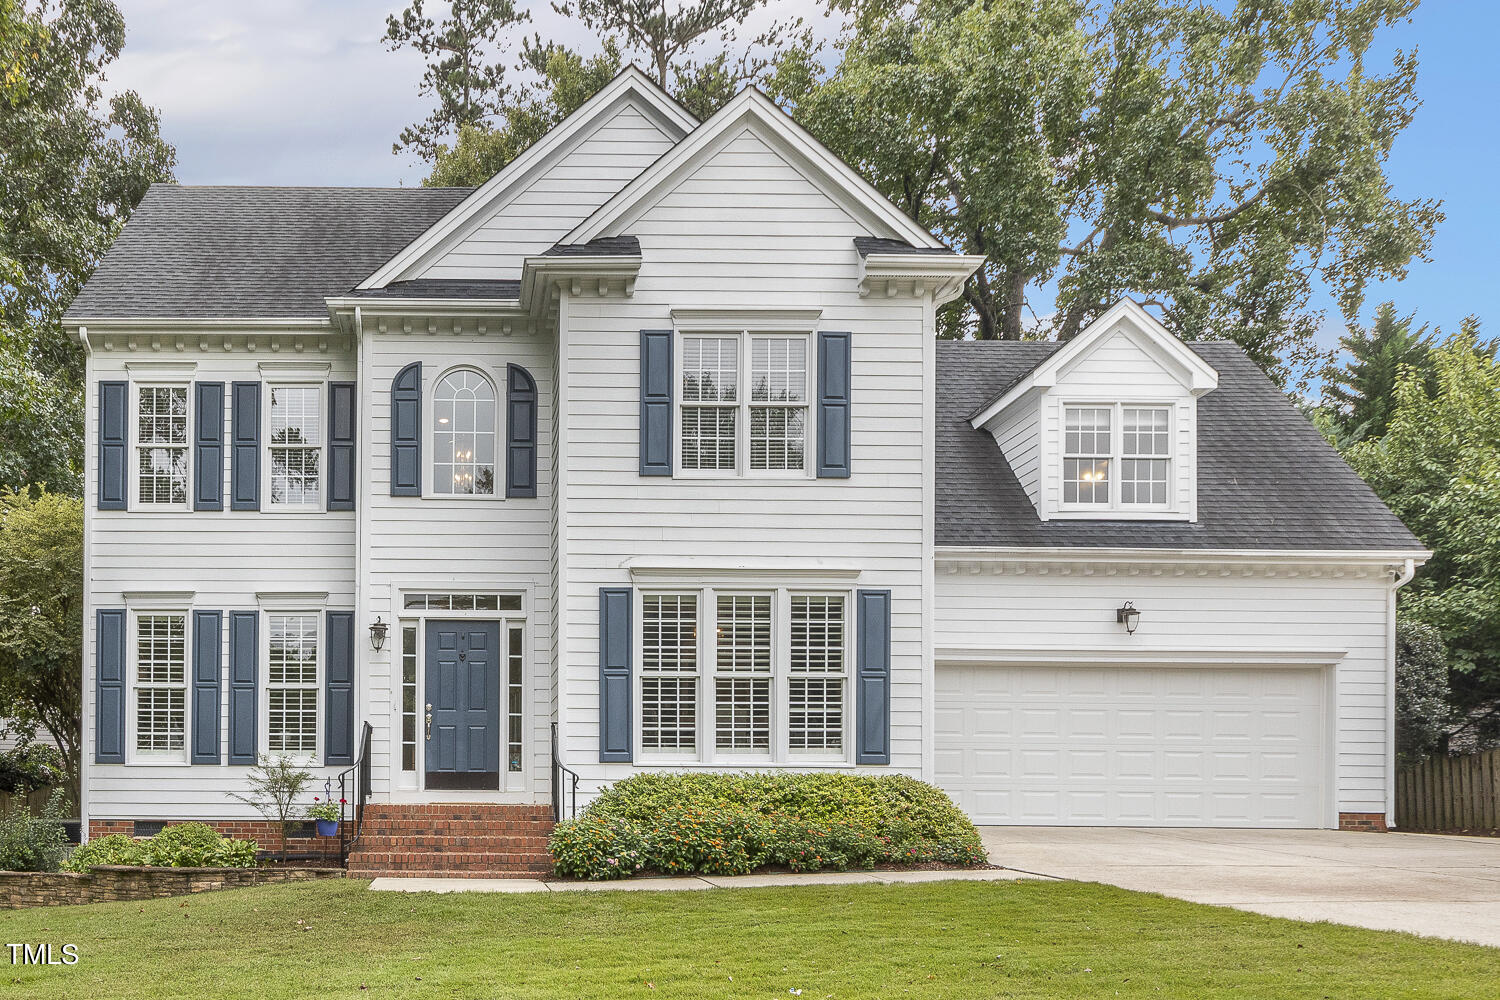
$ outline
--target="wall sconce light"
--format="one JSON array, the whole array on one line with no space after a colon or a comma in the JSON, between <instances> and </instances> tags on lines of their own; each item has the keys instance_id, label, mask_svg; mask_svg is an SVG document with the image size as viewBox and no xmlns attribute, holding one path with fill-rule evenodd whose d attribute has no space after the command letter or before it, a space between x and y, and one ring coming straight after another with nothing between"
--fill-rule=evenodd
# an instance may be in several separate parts
<instances>
[{"instance_id":1,"label":"wall sconce light","mask_svg":"<svg viewBox=\"0 0 1500 1000\"><path fill-rule=\"evenodd\" d=\"M1127 634L1134 634L1137 628L1141 613L1132 603L1127 601L1123 606L1116 610L1117 622L1124 625Z\"/></svg>"},{"instance_id":2,"label":"wall sconce light","mask_svg":"<svg viewBox=\"0 0 1500 1000\"><path fill-rule=\"evenodd\" d=\"M388 625L378 616L376 621L369 626L372 650L379 651L383 648L388 630Z\"/></svg>"}]
</instances>

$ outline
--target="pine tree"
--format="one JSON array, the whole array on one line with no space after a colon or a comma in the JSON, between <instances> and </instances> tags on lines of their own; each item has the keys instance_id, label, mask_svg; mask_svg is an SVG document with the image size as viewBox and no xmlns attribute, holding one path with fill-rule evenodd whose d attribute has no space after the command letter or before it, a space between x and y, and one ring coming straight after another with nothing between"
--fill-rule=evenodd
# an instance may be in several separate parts
<instances>
[{"instance_id":1,"label":"pine tree","mask_svg":"<svg viewBox=\"0 0 1500 1000\"><path fill-rule=\"evenodd\" d=\"M1385 434L1393 405L1393 395L1402 367L1428 372L1424 379L1431 383L1430 353L1434 339L1425 325L1413 330L1415 315L1397 316L1393 303L1387 301L1378 307L1374 325L1367 329L1352 327L1340 342L1349 359L1340 366L1331 366L1324 387L1325 398L1333 405L1342 435L1351 443L1356 440L1381 437Z\"/></svg>"}]
</instances>

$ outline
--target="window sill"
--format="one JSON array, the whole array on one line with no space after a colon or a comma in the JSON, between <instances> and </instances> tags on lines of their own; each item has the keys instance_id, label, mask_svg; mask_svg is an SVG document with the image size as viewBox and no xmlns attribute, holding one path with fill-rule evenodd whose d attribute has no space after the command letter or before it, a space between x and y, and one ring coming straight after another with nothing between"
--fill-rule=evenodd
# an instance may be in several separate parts
<instances>
[{"instance_id":1,"label":"window sill","mask_svg":"<svg viewBox=\"0 0 1500 1000\"><path fill-rule=\"evenodd\" d=\"M1070 506L1051 510L1047 515L1047 519L1066 520L1086 520L1115 521L1126 520L1189 521L1194 520L1187 511L1163 508L1074 507Z\"/></svg>"}]
</instances>

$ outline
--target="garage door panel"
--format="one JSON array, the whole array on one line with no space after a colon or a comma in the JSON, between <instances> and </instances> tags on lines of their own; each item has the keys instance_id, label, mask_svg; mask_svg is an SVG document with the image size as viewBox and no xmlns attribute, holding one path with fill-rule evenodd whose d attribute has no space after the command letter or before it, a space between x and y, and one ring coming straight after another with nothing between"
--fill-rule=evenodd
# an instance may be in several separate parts
<instances>
[{"instance_id":1,"label":"garage door panel","mask_svg":"<svg viewBox=\"0 0 1500 1000\"><path fill-rule=\"evenodd\" d=\"M1324 719L1322 678L1318 670L1226 668L1106 667L1070 668L954 665L938 668L936 773L940 784L979 822L1092 825L1319 826L1323 821Z\"/></svg>"}]
</instances>

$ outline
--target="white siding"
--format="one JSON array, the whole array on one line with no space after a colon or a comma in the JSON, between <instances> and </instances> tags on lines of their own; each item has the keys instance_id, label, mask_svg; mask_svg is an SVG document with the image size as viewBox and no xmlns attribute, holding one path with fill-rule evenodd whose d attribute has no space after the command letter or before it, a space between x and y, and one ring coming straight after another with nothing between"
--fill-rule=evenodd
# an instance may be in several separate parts
<instances>
[{"instance_id":1,"label":"white siding","mask_svg":"<svg viewBox=\"0 0 1500 1000\"><path fill-rule=\"evenodd\" d=\"M1021 401L993 427L992 434L1005 458L1033 505L1039 506L1042 470L1039 410L1036 401Z\"/></svg>"}]
</instances>

